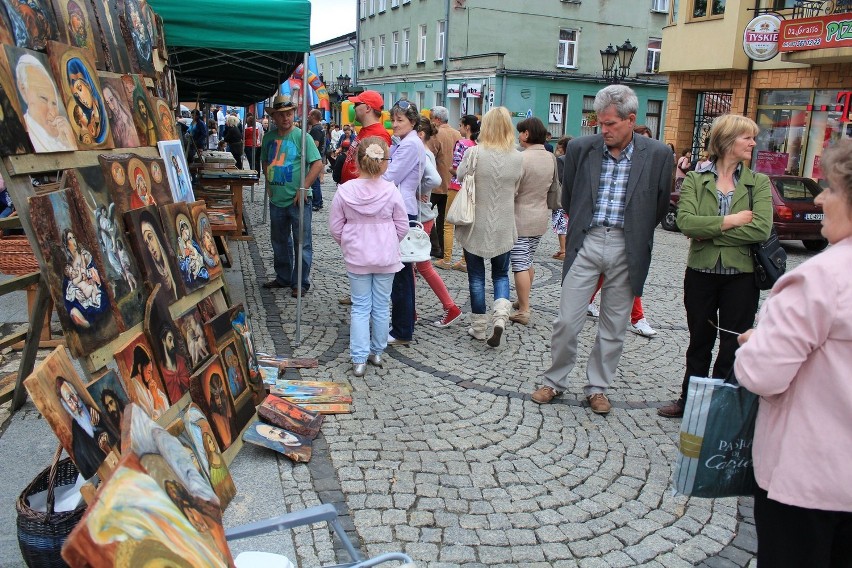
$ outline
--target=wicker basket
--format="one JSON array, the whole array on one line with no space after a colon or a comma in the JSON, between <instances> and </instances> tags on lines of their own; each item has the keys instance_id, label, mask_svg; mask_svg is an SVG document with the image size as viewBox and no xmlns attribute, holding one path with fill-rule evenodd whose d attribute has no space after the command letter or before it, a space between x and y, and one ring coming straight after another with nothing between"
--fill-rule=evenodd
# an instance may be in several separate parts
<instances>
[{"instance_id":1,"label":"wicker basket","mask_svg":"<svg viewBox=\"0 0 852 568\"><path fill-rule=\"evenodd\" d=\"M21 275L39 271L39 266L29 242L25 235L9 235L7 236L0 236L0 273L15 275Z\"/></svg>"},{"instance_id":2,"label":"wicker basket","mask_svg":"<svg viewBox=\"0 0 852 568\"><path fill-rule=\"evenodd\" d=\"M61 549L68 536L86 511L86 505L82 502L74 511L60 512L53 512L54 501L53 490L57 487L74 484L78 475L78 469L70 459L59 460L62 450L61 445L57 451L52 465L41 472L22 493L16 502L17 518L17 533L20 550L27 565L31 568L56 568L68 566L61 558ZM33 511L29 506L27 497L48 489L48 512Z\"/></svg>"}]
</instances>

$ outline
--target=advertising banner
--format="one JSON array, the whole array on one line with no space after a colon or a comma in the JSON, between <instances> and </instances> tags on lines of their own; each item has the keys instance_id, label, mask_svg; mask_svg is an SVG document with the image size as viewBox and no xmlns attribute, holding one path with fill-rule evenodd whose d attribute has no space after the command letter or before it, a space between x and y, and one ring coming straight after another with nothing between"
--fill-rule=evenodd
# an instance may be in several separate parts
<instances>
[{"instance_id":1,"label":"advertising banner","mask_svg":"<svg viewBox=\"0 0 852 568\"><path fill-rule=\"evenodd\" d=\"M786 20L782 22L779 42L779 51L784 52L845 47L852 47L852 13L843 13L826 16L792 20Z\"/></svg>"}]
</instances>

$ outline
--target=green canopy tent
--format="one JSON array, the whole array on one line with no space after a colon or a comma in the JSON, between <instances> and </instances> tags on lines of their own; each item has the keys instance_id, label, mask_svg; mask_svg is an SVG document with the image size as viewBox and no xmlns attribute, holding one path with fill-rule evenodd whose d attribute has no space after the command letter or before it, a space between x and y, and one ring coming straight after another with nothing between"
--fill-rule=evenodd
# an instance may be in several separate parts
<instances>
[{"instance_id":1,"label":"green canopy tent","mask_svg":"<svg viewBox=\"0 0 852 568\"><path fill-rule=\"evenodd\" d=\"M179 94L182 100L213 100L229 105L246 106L273 96L280 84L288 77L310 49L310 28L311 6L309 0L149 0L149 5L163 18L170 67L174 70Z\"/></svg>"}]
</instances>

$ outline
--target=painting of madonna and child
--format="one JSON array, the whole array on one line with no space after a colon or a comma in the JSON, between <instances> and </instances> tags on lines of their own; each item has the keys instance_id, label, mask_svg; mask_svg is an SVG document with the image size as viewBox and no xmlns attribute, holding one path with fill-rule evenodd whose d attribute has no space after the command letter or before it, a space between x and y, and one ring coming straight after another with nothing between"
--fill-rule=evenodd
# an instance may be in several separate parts
<instances>
[{"instance_id":1,"label":"painting of madonna and child","mask_svg":"<svg viewBox=\"0 0 852 568\"><path fill-rule=\"evenodd\" d=\"M37 237L44 263L42 269L69 347L75 357L84 357L114 338L125 328L115 305L114 290L107 276L96 236L84 204L75 193L67 188L52 193L30 197L29 203L33 229Z\"/></svg>"},{"instance_id":2,"label":"painting of madonna and child","mask_svg":"<svg viewBox=\"0 0 852 568\"><path fill-rule=\"evenodd\" d=\"M159 208L165 234L175 254L180 276L180 283L184 290L184 294L188 294L197 289L204 286L210 279L210 275L205 257L198 237L195 232L188 203L176 202Z\"/></svg>"}]
</instances>

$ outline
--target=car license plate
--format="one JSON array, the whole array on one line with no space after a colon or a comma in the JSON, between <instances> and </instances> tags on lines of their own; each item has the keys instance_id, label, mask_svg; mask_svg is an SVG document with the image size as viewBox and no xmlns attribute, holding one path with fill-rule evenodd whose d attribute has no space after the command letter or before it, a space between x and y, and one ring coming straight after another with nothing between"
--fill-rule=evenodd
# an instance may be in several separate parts
<instances>
[{"instance_id":1,"label":"car license plate","mask_svg":"<svg viewBox=\"0 0 852 568\"><path fill-rule=\"evenodd\" d=\"M819 221L823 220L825 214L821 213L807 213L804 215L804 219L810 221Z\"/></svg>"}]
</instances>

